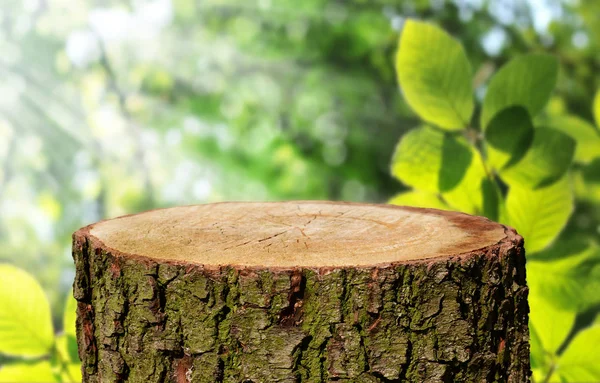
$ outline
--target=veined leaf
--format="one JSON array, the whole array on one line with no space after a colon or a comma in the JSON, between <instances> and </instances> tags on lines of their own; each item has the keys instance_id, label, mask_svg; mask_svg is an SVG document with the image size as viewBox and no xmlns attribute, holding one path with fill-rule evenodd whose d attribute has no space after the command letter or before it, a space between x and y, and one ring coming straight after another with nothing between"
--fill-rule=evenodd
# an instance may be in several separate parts
<instances>
[{"instance_id":1,"label":"veined leaf","mask_svg":"<svg viewBox=\"0 0 600 383\"><path fill-rule=\"evenodd\" d=\"M407 102L422 119L447 130L460 130L468 127L474 106L472 91L472 74L471 67L464 50L461 44L441 29L431 24L412 20L408 20L405 24L400 39L398 52L396 58L396 66L399 82Z\"/></svg>"},{"instance_id":2,"label":"veined leaf","mask_svg":"<svg viewBox=\"0 0 600 383\"><path fill-rule=\"evenodd\" d=\"M417 191L407 191L398 194L391 198L388 202L390 204L403 206L422 207L439 209L444 210L450 210L450 207L445 204L439 197L434 194L425 192Z\"/></svg>"},{"instance_id":3,"label":"veined leaf","mask_svg":"<svg viewBox=\"0 0 600 383\"><path fill-rule=\"evenodd\" d=\"M470 165L473 158L473 150L464 139L429 127L422 127L411 131L404 135L396 148L392 161L391 171L393 175L405 184L419 190L434 193L449 191L456 187L461 181Z\"/></svg>"},{"instance_id":4,"label":"veined leaf","mask_svg":"<svg viewBox=\"0 0 600 383\"><path fill-rule=\"evenodd\" d=\"M392 174L406 185L414 188L421 192L432 194L440 194L449 208L471 214L484 215L491 219L497 219L498 209L498 192L495 185L488 179L483 160L477 150L470 146L463 137L448 133L428 127L422 127L414 130L404 135L397 147L392 162Z\"/></svg>"},{"instance_id":5,"label":"veined leaf","mask_svg":"<svg viewBox=\"0 0 600 383\"><path fill-rule=\"evenodd\" d=\"M9 264L0 264L0 307L3 307L0 311L0 352L10 355L29 357L38 357L48 353L54 341L54 337L49 303L41 287L34 278L24 271Z\"/></svg>"},{"instance_id":6,"label":"veined leaf","mask_svg":"<svg viewBox=\"0 0 600 383\"><path fill-rule=\"evenodd\" d=\"M524 237L526 249L530 255L544 249L551 244L560 233L567 222L573 210L573 198L568 176L564 176L562 179L550 185L534 190L517 185L511 185L506 200L506 209L508 224L514 227Z\"/></svg>"},{"instance_id":7,"label":"veined leaf","mask_svg":"<svg viewBox=\"0 0 600 383\"><path fill-rule=\"evenodd\" d=\"M576 116L569 115L567 116L557 116L547 119L546 125L551 128L561 131L568 135L576 141L576 147L574 159L577 162L587 164L597 158L600 158L600 132L590 123Z\"/></svg>"},{"instance_id":8,"label":"veined leaf","mask_svg":"<svg viewBox=\"0 0 600 383\"><path fill-rule=\"evenodd\" d=\"M505 109L494 116L485 132L485 137L488 160L489 164L496 169L500 170L505 167L509 167L520 160L525 154L531 145L534 133L534 128L528 113L522 106L514 106Z\"/></svg>"},{"instance_id":9,"label":"veined leaf","mask_svg":"<svg viewBox=\"0 0 600 383\"><path fill-rule=\"evenodd\" d=\"M569 239L563 238L558 241L550 248L538 254L527 262L527 274L528 284L531 290L535 290L552 305L559 309L575 311L581 311L600 302L600 259L600 249L597 245L577 239Z\"/></svg>"},{"instance_id":10,"label":"veined leaf","mask_svg":"<svg viewBox=\"0 0 600 383\"><path fill-rule=\"evenodd\" d=\"M600 344L600 325L594 325L579 332L573 339L558 360L556 371L555 373L565 382L600 382L600 347L597 346Z\"/></svg>"},{"instance_id":11,"label":"veined leaf","mask_svg":"<svg viewBox=\"0 0 600 383\"><path fill-rule=\"evenodd\" d=\"M504 181L510 185L517 185L530 188L535 188L550 184L562 177L567 171L572 161L575 150L575 142L569 135L553 129L545 128L537 128L534 133L534 137L531 146L522 159L517 163L501 171L500 176Z\"/></svg>"},{"instance_id":12,"label":"veined leaf","mask_svg":"<svg viewBox=\"0 0 600 383\"><path fill-rule=\"evenodd\" d=\"M527 110L531 118L535 117L543 108L547 102L556 83L558 72L558 63L554 56L546 54L528 54L513 59L498 71L491 80L484 99L481 117L481 126L484 131L494 116L505 108L513 106L521 106Z\"/></svg>"},{"instance_id":13,"label":"veined leaf","mask_svg":"<svg viewBox=\"0 0 600 383\"><path fill-rule=\"evenodd\" d=\"M473 156L471 163L465 175L458 186L449 192L441 193L444 200L454 209L470 214L481 215L493 220L498 220L499 212L499 205L501 201L500 194L496 184L489 179L481 155L475 150L471 148Z\"/></svg>"},{"instance_id":14,"label":"veined leaf","mask_svg":"<svg viewBox=\"0 0 600 383\"><path fill-rule=\"evenodd\" d=\"M17 383L21 382L25 383L40 382L46 383L58 381L53 373L51 364L47 361L39 361L32 363L16 363L5 365L0 368L0 382L13 383Z\"/></svg>"},{"instance_id":15,"label":"veined leaf","mask_svg":"<svg viewBox=\"0 0 600 383\"><path fill-rule=\"evenodd\" d=\"M547 357L555 355L569 333L575 322L576 312L572 311L557 309L539 294L535 288L530 290L528 301L530 306L529 325L533 330L536 335L536 342L530 342L531 354L534 355L537 361L545 361Z\"/></svg>"}]
</instances>

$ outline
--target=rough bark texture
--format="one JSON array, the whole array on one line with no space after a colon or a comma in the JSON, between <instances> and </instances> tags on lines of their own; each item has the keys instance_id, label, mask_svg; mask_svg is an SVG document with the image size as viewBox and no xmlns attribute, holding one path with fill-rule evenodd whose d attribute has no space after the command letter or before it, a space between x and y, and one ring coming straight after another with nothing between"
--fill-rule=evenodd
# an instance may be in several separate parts
<instances>
[{"instance_id":1,"label":"rough bark texture","mask_svg":"<svg viewBox=\"0 0 600 383\"><path fill-rule=\"evenodd\" d=\"M73 254L76 266L74 294L78 302L77 332L84 382L255 382L528 382L530 373L527 294L523 240L507 227L507 238L496 245L461 255L376 267L256 269L230 267L208 268L199 265L160 261L141 257L124 257L104 247L83 229L74 235Z\"/></svg>"}]
</instances>

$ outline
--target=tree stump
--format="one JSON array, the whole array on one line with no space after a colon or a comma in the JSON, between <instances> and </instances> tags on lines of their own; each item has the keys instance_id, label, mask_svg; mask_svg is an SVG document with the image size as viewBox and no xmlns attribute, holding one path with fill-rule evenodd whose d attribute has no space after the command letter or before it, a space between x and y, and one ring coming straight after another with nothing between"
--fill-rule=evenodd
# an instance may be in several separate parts
<instances>
[{"instance_id":1,"label":"tree stump","mask_svg":"<svg viewBox=\"0 0 600 383\"><path fill-rule=\"evenodd\" d=\"M223 203L162 209L99 222L74 233L73 254L77 270L73 293L78 302L77 333L84 382L362 382L527 382L530 374L527 294L523 240L513 229L482 218L453 212L383 205L323 202L284 202L276 203Z\"/></svg>"}]
</instances>

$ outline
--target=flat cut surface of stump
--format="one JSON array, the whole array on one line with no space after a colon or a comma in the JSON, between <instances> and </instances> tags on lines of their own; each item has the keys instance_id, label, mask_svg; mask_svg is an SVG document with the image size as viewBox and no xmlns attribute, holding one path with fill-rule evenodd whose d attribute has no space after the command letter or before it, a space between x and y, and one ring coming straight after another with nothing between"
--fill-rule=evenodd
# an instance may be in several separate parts
<instances>
[{"instance_id":1,"label":"flat cut surface of stump","mask_svg":"<svg viewBox=\"0 0 600 383\"><path fill-rule=\"evenodd\" d=\"M527 291L523 240L513 229L480 217L440 210L350 203L300 201L268 203L224 203L168 208L102 221L78 230L72 238L76 272L73 294L77 300L77 337L84 383L119 382L227 383L300 382L528 382L530 377Z\"/></svg>"},{"instance_id":2,"label":"flat cut surface of stump","mask_svg":"<svg viewBox=\"0 0 600 383\"><path fill-rule=\"evenodd\" d=\"M256 267L350 267L382 264L460 254L494 245L507 237L505 227L482 218L436 210L403 208L387 205L378 206L342 203L296 202L278 203L225 203L169 208L105 221L92 226L89 232L107 247L123 254L139 255L156 259L201 264L209 267L226 265Z\"/></svg>"}]
</instances>

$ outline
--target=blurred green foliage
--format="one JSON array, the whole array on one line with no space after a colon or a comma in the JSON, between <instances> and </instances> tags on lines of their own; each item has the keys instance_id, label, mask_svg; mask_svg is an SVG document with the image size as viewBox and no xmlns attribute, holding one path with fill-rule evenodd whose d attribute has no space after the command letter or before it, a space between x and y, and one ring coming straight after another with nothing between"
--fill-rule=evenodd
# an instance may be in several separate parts
<instances>
[{"instance_id":1,"label":"blurred green foliage","mask_svg":"<svg viewBox=\"0 0 600 383\"><path fill-rule=\"evenodd\" d=\"M21 270L1 269L29 284L37 302L49 301L52 321L35 322L43 335L39 349L21 351L0 350L1 373L10 381L39 379L50 371L55 379L68 381L63 366L75 360L63 321L64 304L72 283L71 232L99 219L156 207L227 200L330 199L383 202L410 186L392 202L450 208L486 215L515 226L526 237L532 312L532 360L537 381L574 381L595 371L555 368L580 360L579 366L593 366L600 358L591 345L599 332L593 325L600 306L594 293L598 281L597 246L600 217L600 161L598 157L600 96L593 98L600 85L600 2L557 0L524 1L450 0L367 1L179 0L5 0L0 7L0 89L0 263L14 265L34 276L44 291L44 297ZM453 36L434 59L420 62L431 71L445 57L455 57L461 65L438 72L453 77L442 89L457 97L457 111L444 113L436 81L397 87L395 64L398 36L406 18L422 18L442 28L418 37ZM419 55L439 52L424 49L406 57L406 64ZM393 171L406 185L389 176L389 162L394 156ZM503 113L508 99L519 100L519 105ZM419 175L405 158L427 168ZM506 136L504 126L514 126L515 139ZM456 122L467 119L469 127L464 133ZM399 138L408 149L393 152ZM437 114L427 113L428 105L435 105ZM420 103L413 98L438 97ZM422 119L432 126L419 129Z\"/></svg>"}]
</instances>

